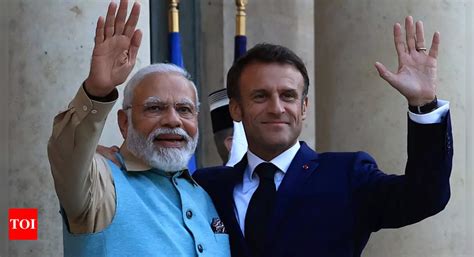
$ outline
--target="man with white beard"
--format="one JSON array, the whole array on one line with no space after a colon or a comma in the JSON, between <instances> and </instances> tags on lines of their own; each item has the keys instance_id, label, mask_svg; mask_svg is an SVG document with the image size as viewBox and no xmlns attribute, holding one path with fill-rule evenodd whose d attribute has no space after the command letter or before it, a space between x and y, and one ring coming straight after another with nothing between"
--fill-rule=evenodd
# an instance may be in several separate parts
<instances>
[{"instance_id":1,"label":"man with white beard","mask_svg":"<svg viewBox=\"0 0 474 257\"><path fill-rule=\"evenodd\" d=\"M57 194L60 201L63 220L64 256L230 256L228 236L209 196L192 178L185 168L195 149L198 138L198 126L197 117L199 105L196 87L185 70L171 64L154 64L139 70L130 80L125 89L122 109L118 113L118 122L124 141L116 157L121 161L120 167L95 152L106 118L118 97L117 87L126 80L134 65L141 40L141 32L135 29L141 6L136 2L127 21L127 1L122 0L116 14L117 5L111 2L105 21L101 16L97 23L95 42L89 75L70 104L68 109L55 117L52 135L48 145L48 153Z\"/></svg>"},{"instance_id":2,"label":"man with white beard","mask_svg":"<svg viewBox=\"0 0 474 257\"><path fill-rule=\"evenodd\" d=\"M121 110L119 113L119 122L123 121L128 123L121 126L127 126L126 139L127 149L132 153L146 162L149 166L168 171L180 170L185 169L196 148L199 136L197 125L189 129L193 131L194 135L190 136L182 127L177 127L173 120L170 127L159 127L153 130L146 136L135 129L131 122L127 122L132 120L133 94L134 90L137 86L145 77L150 76L164 74L177 74L188 80L189 88L192 88L192 97L183 97L184 95L177 94L178 100L174 107L179 116L185 120L197 121L197 111L199 107L199 103L196 104L198 98L197 91L194 84L189 78L189 74L181 68L171 64L155 64L144 68L137 72L128 83L124 91L124 97L122 108L126 115L126 120ZM169 107L165 101L159 97L155 96L149 96L143 103L144 108L143 112L146 117L154 118L155 116L160 117ZM155 147L155 141L160 141L162 136L169 136L171 140L184 143L181 147ZM175 85L171 85L170 92L176 91ZM163 91L163 85L159 85L157 89ZM160 78L156 78L156 83L159 83ZM192 127L188 123L187 127Z\"/></svg>"}]
</instances>

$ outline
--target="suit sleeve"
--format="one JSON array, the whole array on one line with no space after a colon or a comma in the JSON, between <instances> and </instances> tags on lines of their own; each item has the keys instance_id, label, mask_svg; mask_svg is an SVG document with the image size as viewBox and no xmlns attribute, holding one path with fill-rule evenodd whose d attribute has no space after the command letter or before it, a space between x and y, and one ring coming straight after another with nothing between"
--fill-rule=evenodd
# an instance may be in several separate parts
<instances>
[{"instance_id":1,"label":"suit sleeve","mask_svg":"<svg viewBox=\"0 0 474 257\"><path fill-rule=\"evenodd\" d=\"M429 124L419 124L408 119L408 157L404 176L388 175L379 170L374 160L367 153L359 153L355 156L354 165L354 176L352 182L354 196L357 201L358 218L360 223L368 225L372 232L385 228L396 228L415 223L435 214L443 210L447 204L450 197L450 190L449 179L452 167L453 150L450 118L449 111L441 123Z\"/></svg>"}]
</instances>

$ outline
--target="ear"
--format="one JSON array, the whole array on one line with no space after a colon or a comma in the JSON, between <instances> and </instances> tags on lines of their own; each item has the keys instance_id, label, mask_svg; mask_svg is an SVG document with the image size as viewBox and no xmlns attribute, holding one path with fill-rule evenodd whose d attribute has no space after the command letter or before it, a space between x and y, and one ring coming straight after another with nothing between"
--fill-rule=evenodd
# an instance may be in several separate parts
<instances>
[{"instance_id":1,"label":"ear","mask_svg":"<svg viewBox=\"0 0 474 257\"><path fill-rule=\"evenodd\" d=\"M122 109L120 109L117 114L118 116L118 124L123 138L126 139L126 134L127 136L129 122L132 122L130 121L129 121L127 113Z\"/></svg>"},{"instance_id":2,"label":"ear","mask_svg":"<svg viewBox=\"0 0 474 257\"><path fill-rule=\"evenodd\" d=\"M242 111L239 104L236 100L232 98L229 103L229 111L231 116L234 121L240 122L242 119Z\"/></svg>"},{"instance_id":3,"label":"ear","mask_svg":"<svg viewBox=\"0 0 474 257\"><path fill-rule=\"evenodd\" d=\"M305 120L306 118L307 109L308 105L308 98L306 95L305 97L302 104L302 120Z\"/></svg>"},{"instance_id":4,"label":"ear","mask_svg":"<svg viewBox=\"0 0 474 257\"><path fill-rule=\"evenodd\" d=\"M229 136L224 139L224 144L228 152L230 153L232 146L233 136Z\"/></svg>"}]
</instances>

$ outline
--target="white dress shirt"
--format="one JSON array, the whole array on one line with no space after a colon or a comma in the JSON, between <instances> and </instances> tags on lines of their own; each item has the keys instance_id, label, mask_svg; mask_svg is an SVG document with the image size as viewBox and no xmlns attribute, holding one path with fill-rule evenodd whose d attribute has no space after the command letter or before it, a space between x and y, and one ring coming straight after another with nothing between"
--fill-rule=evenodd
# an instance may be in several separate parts
<instances>
[{"instance_id":1,"label":"white dress shirt","mask_svg":"<svg viewBox=\"0 0 474 257\"><path fill-rule=\"evenodd\" d=\"M243 178L243 182L237 185L234 189L233 195L236 209L235 209L238 221L240 225L242 232L245 233L244 229L245 225L245 218L248 206L252 196L259 184L259 179L258 174L254 173L255 168L261 163L266 162L248 150L247 153L248 164L244 172ZM283 179L283 178L300 147L300 143L296 142L293 146L282 153L270 161L273 164L279 169L275 174L274 180L277 191Z\"/></svg>"},{"instance_id":2,"label":"white dress shirt","mask_svg":"<svg viewBox=\"0 0 474 257\"><path fill-rule=\"evenodd\" d=\"M244 172L243 181L235 186L233 193L236 217L243 234L245 235L245 218L248 206L252 196L259 184L259 179L258 174L254 173L255 168L264 161L249 150L247 152L248 164ZM289 167L300 147L300 143L296 142L293 146L282 153L270 161L273 164L279 169L275 174L274 179L277 191ZM449 110L449 102L447 101L438 99L438 108L432 112L425 114L416 114L409 111L409 118L413 121L420 124L428 124L439 123Z\"/></svg>"}]
</instances>

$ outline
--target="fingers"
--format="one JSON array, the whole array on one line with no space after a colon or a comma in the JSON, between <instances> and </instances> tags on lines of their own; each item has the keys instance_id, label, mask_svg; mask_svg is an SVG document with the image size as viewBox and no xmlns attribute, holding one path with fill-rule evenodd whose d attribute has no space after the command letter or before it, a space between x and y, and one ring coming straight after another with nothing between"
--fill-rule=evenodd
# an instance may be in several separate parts
<instances>
[{"instance_id":1,"label":"fingers","mask_svg":"<svg viewBox=\"0 0 474 257\"><path fill-rule=\"evenodd\" d=\"M110 159L114 158L115 153L118 152L115 147L106 147L101 145L97 145L96 150L96 152L102 155L108 159Z\"/></svg>"},{"instance_id":2,"label":"fingers","mask_svg":"<svg viewBox=\"0 0 474 257\"><path fill-rule=\"evenodd\" d=\"M416 43L415 32L415 27L414 25L412 16L407 16L405 20L406 39L406 40L408 47L409 52L415 51L416 50L415 41Z\"/></svg>"},{"instance_id":3,"label":"fingers","mask_svg":"<svg viewBox=\"0 0 474 257\"><path fill-rule=\"evenodd\" d=\"M439 32L435 32L433 36L432 43L429 53L429 57L430 56L434 58L437 58L438 54L438 50L440 42L440 34Z\"/></svg>"},{"instance_id":4,"label":"fingers","mask_svg":"<svg viewBox=\"0 0 474 257\"><path fill-rule=\"evenodd\" d=\"M137 1L134 4L128 20L125 22L127 15L128 4L128 0L121 0L120 5L117 12L117 4L113 2L110 3L108 9L105 21L105 25L101 21L99 17L99 19L96 31L96 42L100 42L115 35L124 35L130 38L134 35L135 29L138 22L140 10L140 5Z\"/></svg>"},{"instance_id":5,"label":"fingers","mask_svg":"<svg viewBox=\"0 0 474 257\"><path fill-rule=\"evenodd\" d=\"M125 24L125 20L127 15L128 1L126 0L121 0L120 3L119 9L118 10L117 15L115 19L115 32L114 30L115 35L121 35L124 29Z\"/></svg>"},{"instance_id":6,"label":"fingers","mask_svg":"<svg viewBox=\"0 0 474 257\"><path fill-rule=\"evenodd\" d=\"M104 40L104 23L105 25L104 19L101 15L98 19L96 29L95 44L99 44L103 42Z\"/></svg>"},{"instance_id":7,"label":"fingers","mask_svg":"<svg viewBox=\"0 0 474 257\"><path fill-rule=\"evenodd\" d=\"M116 156L116 153L119 152L119 148L117 146L107 147L100 145L98 145L96 149L96 152L101 155L115 163L118 167L122 167L122 165Z\"/></svg>"},{"instance_id":8,"label":"fingers","mask_svg":"<svg viewBox=\"0 0 474 257\"><path fill-rule=\"evenodd\" d=\"M426 49L425 45L424 28L422 21L417 21L414 25L412 16L407 16L405 20L406 40L406 47L403 43L401 37L401 30L399 24L395 24L394 31L394 35L397 52L399 56L403 49L402 46L405 46L405 53L408 49L408 53L415 51L420 52L424 52ZM439 33L435 33L429 55L433 57L437 56L438 52L439 38Z\"/></svg>"},{"instance_id":9,"label":"fingers","mask_svg":"<svg viewBox=\"0 0 474 257\"><path fill-rule=\"evenodd\" d=\"M396 77L395 79L395 74L394 74L387 69L382 63L378 62L376 62L375 65L380 77L387 81L389 84L393 86L395 83Z\"/></svg>"},{"instance_id":10,"label":"fingers","mask_svg":"<svg viewBox=\"0 0 474 257\"><path fill-rule=\"evenodd\" d=\"M142 33L140 30L136 30L131 40L131 45L129 51L130 60L129 58L131 65L134 65L135 64L138 51L139 47L141 43L142 37Z\"/></svg>"},{"instance_id":11,"label":"fingers","mask_svg":"<svg viewBox=\"0 0 474 257\"><path fill-rule=\"evenodd\" d=\"M135 2L133 6L129 17L126 23L125 28L124 35L130 38L133 36L134 36L136 26L138 22L140 11L140 4L137 2Z\"/></svg>"},{"instance_id":12,"label":"fingers","mask_svg":"<svg viewBox=\"0 0 474 257\"><path fill-rule=\"evenodd\" d=\"M401 25L398 23L397 22L394 26L394 32L393 30L394 36L394 41L397 53L400 55L407 52L407 49L404 41L403 38L401 30Z\"/></svg>"},{"instance_id":13,"label":"fingers","mask_svg":"<svg viewBox=\"0 0 474 257\"><path fill-rule=\"evenodd\" d=\"M416 49L425 48L424 30L422 21L417 21L416 24Z\"/></svg>"},{"instance_id":14,"label":"fingers","mask_svg":"<svg viewBox=\"0 0 474 257\"><path fill-rule=\"evenodd\" d=\"M113 36L114 32L115 15L117 7L116 3L112 2L109 5L107 14L105 22L105 38L109 38L109 37Z\"/></svg>"}]
</instances>

